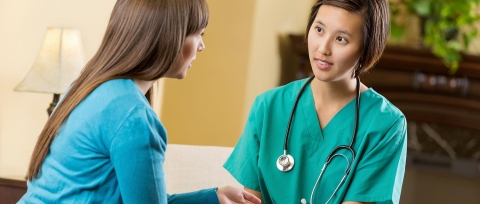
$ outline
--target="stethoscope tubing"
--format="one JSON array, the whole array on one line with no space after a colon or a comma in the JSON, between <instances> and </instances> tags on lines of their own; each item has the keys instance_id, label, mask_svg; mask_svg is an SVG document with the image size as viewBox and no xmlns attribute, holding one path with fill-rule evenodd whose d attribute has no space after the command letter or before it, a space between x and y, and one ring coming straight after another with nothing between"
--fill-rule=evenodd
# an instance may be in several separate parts
<instances>
[{"instance_id":1,"label":"stethoscope tubing","mask_svg":"<svg viewBox=\"0 0 480 204\"><path fill-rule=\"evenodd\" d=\"M315 77L316 76L311 76L304 84L297 95L295 100L293 108L292 108L288 122L285 138L284 136L284 144L283 148L284 150L284 154L286 154L286 152L288 149L288 140L289 136L290 128L295 111L300 97L301 97L302 93L304 90L310 83Z\"/></svg>"}]
</instances>

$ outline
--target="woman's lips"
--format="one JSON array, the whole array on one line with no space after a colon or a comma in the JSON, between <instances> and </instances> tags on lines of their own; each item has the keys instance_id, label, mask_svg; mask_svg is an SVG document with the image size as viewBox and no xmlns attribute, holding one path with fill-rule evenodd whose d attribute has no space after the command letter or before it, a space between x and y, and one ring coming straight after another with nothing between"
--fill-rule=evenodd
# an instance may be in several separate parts
<instances>
[{"instance_id":1,"label":"woman's lips","mask_svg":"<svg viewBox=\"0 0 480 204\"><path fill-rule=\"evenodd\" d=\"M331 68L333 64L327 61L318 59L315 59L316 64L319 69L322 70L327 70Z\"/></svg>"}]
</instances>

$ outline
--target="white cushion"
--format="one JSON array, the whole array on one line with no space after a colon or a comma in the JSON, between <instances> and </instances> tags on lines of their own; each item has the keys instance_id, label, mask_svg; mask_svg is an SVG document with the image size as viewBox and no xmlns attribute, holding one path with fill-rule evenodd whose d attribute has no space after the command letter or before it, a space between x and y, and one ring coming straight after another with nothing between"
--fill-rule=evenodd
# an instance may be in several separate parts
<instances>
[{"instance_id":1,"label":"white cushion","mask_svg":"<svg viewBox=\"0 0 480 204\"><path fill-rule=\"evenodd\" d=\"M206 188L219 187L227 185L243 188L223 167L224 163L233 150L233 147L205 146L173 144L168 144L167 147L165 162L164 166L166 177L166 181L167 193L171 194L194 191Z\"/></svg>"}]
</instances>

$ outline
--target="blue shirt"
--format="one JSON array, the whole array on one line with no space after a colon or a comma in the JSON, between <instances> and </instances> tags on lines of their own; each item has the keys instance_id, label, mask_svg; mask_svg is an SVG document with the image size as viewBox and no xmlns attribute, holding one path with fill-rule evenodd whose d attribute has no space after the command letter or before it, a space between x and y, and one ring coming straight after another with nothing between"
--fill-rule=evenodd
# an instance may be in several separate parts
<instances>
[{"instance_id":1,"label":"blue shirt","mask_svg":"<svg viewBox=\"0 0 480 204\"><path fill-rule=\"evenodd\" d=\"M299 102L292 121L288 144L288 153L294 157L295 165L290 172L282 172L277 169L276 162L279 156L283 154L284 137L289 118L296 96L306 80L300 80L269 91L257 97L253 105L243 133L234 150L224 166L242 185L253 190L260 191L265 204L280 203L299 203L303 197L309 204L312 192L327 157L334 148L340 145L349 145L351 141L355 119L355 99L342 108L328 123L324 128L320 128L312 92L310 85L304 90ZM333 197L330 203L341 203L347 201L367 202L395 204L399 203L404 174L406 157L406 121L404 115L390 102L371 88L361 93L359 113L358 130L353 148L357 153L350 172L343 183ZM318 183L313 197L314 203L325 203L331 196L341 180L347 167L347 160L340 155L332 159ZM344 154L351 163L352 155L347 151L343 150L337 153Z\"/></svg>"},{"instance_id":2,"label":"blue shirt","mask_svg":"<svg viewBox=\"0 0 480 204\"><path fill-rule=\"evenodd\" d=\"M103 83L88 95L71 113L61 126L51 145L37 178L27 182L28 188L27 192L18 203L168 203L180 204L185 203L219 203L215 189L207 189L196 192L167 196L163 166L167 140L166 131L148 102L146 98L131 79L117 79Z\"/></svg>"}]
</instances>

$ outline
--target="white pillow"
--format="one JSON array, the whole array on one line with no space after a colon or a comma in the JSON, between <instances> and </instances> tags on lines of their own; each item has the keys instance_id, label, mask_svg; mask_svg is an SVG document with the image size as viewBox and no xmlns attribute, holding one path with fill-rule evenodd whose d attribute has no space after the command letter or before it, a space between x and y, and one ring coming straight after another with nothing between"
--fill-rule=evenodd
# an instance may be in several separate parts
<instances>
[{"instance_id":1,"label":"white pillow","mask_svg":"<svg viewBox=\"0 0 480 204\"><path fill-rule=\"evenodd\" d=\"M206 188L217 187L228 185L243 188L223 167L224 163L233 150L233 147L205 146L173 144L168 144L167 147L165 162L164 166L166 177L166 181L167 193L171 194L176 193L180 193L194 191Z\"/></svg>"}]
</instances>

